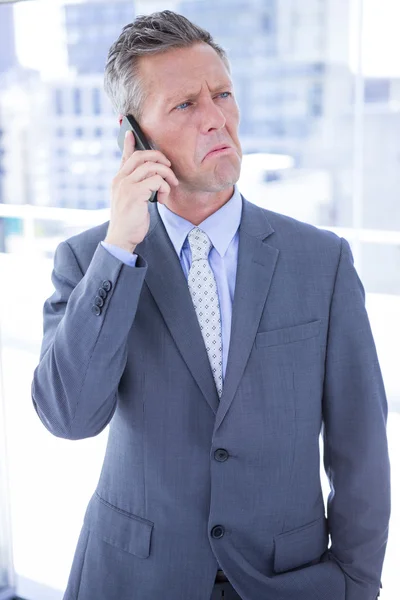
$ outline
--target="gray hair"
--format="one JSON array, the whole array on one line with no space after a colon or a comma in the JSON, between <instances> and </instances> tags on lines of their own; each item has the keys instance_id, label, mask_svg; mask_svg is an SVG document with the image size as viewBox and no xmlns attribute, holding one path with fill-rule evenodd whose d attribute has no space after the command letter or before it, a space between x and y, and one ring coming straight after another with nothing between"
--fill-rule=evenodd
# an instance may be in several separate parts
<instances>
[{"instance_id":1,"label":"gray hair","mask_svg":"<svg viewBox=\"0 0 400 600\"><path fill-rule=\"evenodd\" d=\"M104 89L117 113L123 115L132 114L139 122L141 117L145 98L144 86L139 74L139 67L138 60L141 56L162 53L174 48L180 48L189 47L197 43L204 42L210 45L218 54L223 61L229 73L231 73L229 61L225 50L215 42L209 32L194 24L185 17L169 10L165 10L147 15L139 15L134 22L125 26L116 42L114 42L109 51L104 74Z\"/></svg>"}]
</instances>

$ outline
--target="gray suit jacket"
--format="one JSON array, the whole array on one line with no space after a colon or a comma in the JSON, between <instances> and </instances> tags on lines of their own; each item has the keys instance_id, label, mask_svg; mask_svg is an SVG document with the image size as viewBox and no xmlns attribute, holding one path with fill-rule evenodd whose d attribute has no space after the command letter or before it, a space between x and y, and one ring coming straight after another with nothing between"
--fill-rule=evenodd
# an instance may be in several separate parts
<instances>
[{"instance_id":1,"label":"gray suit jacket","mask_svg":"<svg viewBox=\"0 0 400 600\"><path fill-rule=\"evenodd\" d=\"M96 436L110 423L107 449L99 481L87 507L64 600L209 600L219 562L243 600L376 600L387 540L390 509L390 468L386 435L387 401L364 300L364 290L355 269L348 241L334 234L254 205L243 199L236 286L227 373L220 403L185 276L155 205L150 205L151 222L148 234L136 250L139 256L136 269L124 265L101 246L108 223L95 227L58 245L52 278L56 290L44 305L44 335L39 366L35 369L32 393L34 406L45 427L56 436L73 440ZM319 434L323 431L324 465L332 487L326 515L320 479ZM105 304L96 308L94 300L100 293Z\"/></svg>"}]
</instances>

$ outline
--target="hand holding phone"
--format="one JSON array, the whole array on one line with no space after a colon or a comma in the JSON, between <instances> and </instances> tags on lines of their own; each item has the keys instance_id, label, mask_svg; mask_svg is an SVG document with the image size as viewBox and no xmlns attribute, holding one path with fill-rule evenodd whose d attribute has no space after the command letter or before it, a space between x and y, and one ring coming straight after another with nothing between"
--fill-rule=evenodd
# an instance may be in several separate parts
<instances>
[{"instance_id":1,"label":"hand holding phone","mask_svg":"<svg viewBox=\"0 0 400 600\"><path fill-rule=\"evenodd\" d=\"M136 145L135 136L129 131L124 139L123 152L120 170L113 179L111 187L111 217L105 241L132 252L135 248L145 237L149 229L150 221L148 202L153 192L157 192L158 201L162 203L167 199L172 187L179 183L170 167L171 163L161 151L152 150L135 151Z\"/></svg>"},{"instance_id":2,"label":"hand holding phone","mask_svg":"<svg viewBox=\"0 0 400 600\"><path fill-rule=\"evenodd\" d=\"M122 153L124 152L124 146L125 136L127 131L132 131L135 139L135 150L153 150L148 140L139 125L135 118L131 115L124 116L120 126L120 129L118 137L118 144L120 148ZM157 192L152 192L149 201L153 202L157 202Z\"/></svg>"}]
</instances>

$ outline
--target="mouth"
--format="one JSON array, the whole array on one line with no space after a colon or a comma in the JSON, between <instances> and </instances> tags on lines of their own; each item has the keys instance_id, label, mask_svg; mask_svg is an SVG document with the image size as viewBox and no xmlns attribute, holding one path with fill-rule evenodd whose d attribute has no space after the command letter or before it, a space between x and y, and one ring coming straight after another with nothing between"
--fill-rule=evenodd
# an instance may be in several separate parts
<instances>
[{"instance_id":1,"label":"mouth","mask_svg":"<svg viewBox=\"0 0 400 600\"><path fill-rule=\"evenodd\" d=\"M220 145L209 151L205 156L203 160L204 160L209 157L217 156L223 154L230 153L228 152L233 152L233 148L231 146L225 145Z\"/></svg>"}]
</instances>

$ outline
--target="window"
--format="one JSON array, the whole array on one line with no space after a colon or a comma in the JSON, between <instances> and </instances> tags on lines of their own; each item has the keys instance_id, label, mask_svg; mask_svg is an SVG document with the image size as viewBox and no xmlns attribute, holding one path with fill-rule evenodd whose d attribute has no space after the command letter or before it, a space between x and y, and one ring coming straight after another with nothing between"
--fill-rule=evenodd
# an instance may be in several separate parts
<instances>
[{"instance_id":1,"label":"window","mask_svg":"<svg viewBox=\"0 0 400 600\"><path fill-rule=\"evenodd\" d=\"M92 90L93 110L94 114L100 114L101 112L101 102L100 91L97 87Z\"/></svg>"},{"instance_id":2,"label":"window","mask_svg":"<svg viewBox=\"0 0 400 600\"><path fill-rule=\"evenodd\" d=\"M311 84L309 91L309 113L311 116L318 117L322 116L323 107L322 102L323 104L323 91L322 84L318 82L314 82L316 83Z\"/></svg>"},{"instance_id":3,"label":"window","mask_svg":"<svg viewBox=\"0 0 400 600\"><path fill-rule=\"evenodd\" d=\"M57 115L62 115L63 113L63 97L62 90L58 89L57 88L54 92L55 111Z\"/></svg>"},{"instance_id":4,"label":"window","mask_svg":"<svg viewBox=\"0 0 400 600\"><path fill-rule=\"evenodd\" d=\"M364 97L366 103L384 103L387 105L390 99L390 93L391 83L390 79L385 78L385 79L376 78L372 79L365 79Z\"/></svg>"},{"instance_id":5,"label":"window","mask_svg":"<svg viewBox=\"0 0 400 600\"><path fill-rule=\"evenodd\" d=\"M73 91L74 111L76 115L80 115L82 112L82 108L81 101L82 103L81 95L81 91L79 88L75 88Z\"/></svg>"}]
</instances>

